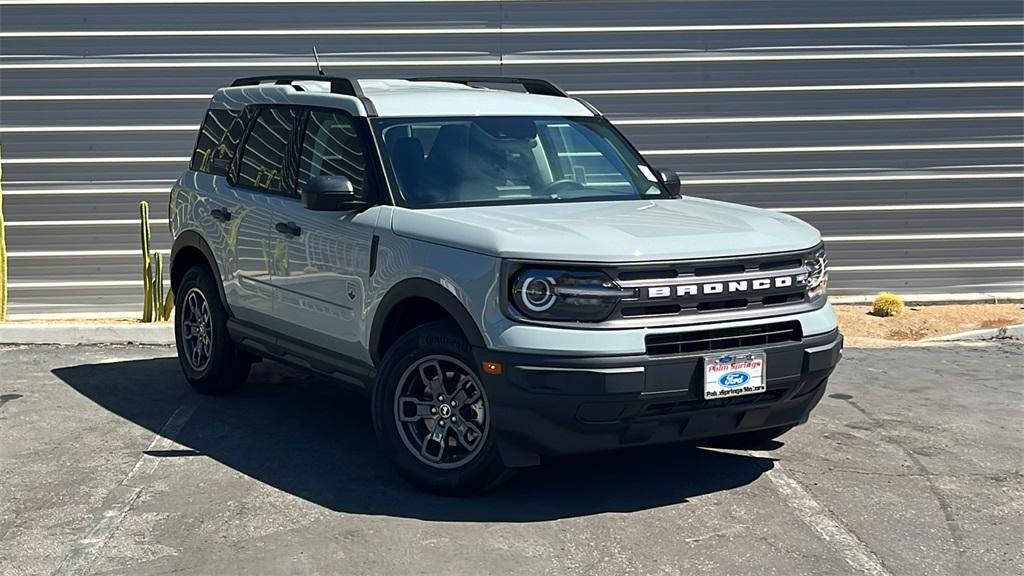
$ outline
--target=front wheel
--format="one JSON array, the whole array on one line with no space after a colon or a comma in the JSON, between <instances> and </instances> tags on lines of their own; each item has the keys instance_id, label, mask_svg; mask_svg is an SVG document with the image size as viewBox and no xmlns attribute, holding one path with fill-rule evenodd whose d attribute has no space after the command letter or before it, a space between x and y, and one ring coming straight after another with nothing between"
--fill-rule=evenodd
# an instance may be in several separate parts
<instances>
[{"instance_id":1,"label":"front wheel","mask_svg":"<svg viewBox=\"0 0 1024 576\"><path fill-rule=\"evenodd\" d=\"M480 492L500 480L506 471L495 444L491 408L483 383L477 372L469 344L456 327L449 322L435 322L418 327L401 337L389 350L382 362L372 401L375 432L383 449L404 478L423 491L452 496L467 496Z\"/></svg>"}]
</instances>

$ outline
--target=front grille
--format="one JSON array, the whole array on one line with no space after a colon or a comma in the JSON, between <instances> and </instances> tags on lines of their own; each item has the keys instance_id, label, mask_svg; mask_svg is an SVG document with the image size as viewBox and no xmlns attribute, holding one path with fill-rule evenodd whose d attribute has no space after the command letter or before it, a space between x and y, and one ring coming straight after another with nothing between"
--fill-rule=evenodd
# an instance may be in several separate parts
<instances>
[{"instance_id":1,"label":"front grille","mask_svg":"<svg viewBox=\"0 0 1024 576\"><path fill-rule=\"evenodd\" d=\"M801 327L799 321L790 321L749 326L652 335L646 336L646 351L649 356L663 356L748 348L788 342L799 342L801 338Z\"/></svg>"},{"instance_id":2,"label":"front grille","mask_svg":"<svg viewBox=\"0 0 1024 576\"><path fill-rule=\"evenodd\" d=\"M667 325L675 319L687 323L710 322L762 315L778 315L810 309L819 304L807 294L806 285L810 263L822 247L818 246L812 249L785 253L651 264L624 265L605 269L618 286L635 292L633 297L624 298L605 321L610 322L629 323L633 325L660 326Z\"/></svg>"},{"instance_id":3,"label":"front grille","mask_svg":"<svg viewBox=\"0 0 1024 576\"><path fill-rule=\"evenodd\" d=\"M701 313L757 307L761 308L803 302L806 296L803 291L796 291L786 293L769 295L758 298L737 298L711 299L690 303L686 306L679 304L672 304L656 305L623 303L620 308L620 315L625 318L652 316L668 314L678 314L685 311Z\"/></svg>"}]
</instances>

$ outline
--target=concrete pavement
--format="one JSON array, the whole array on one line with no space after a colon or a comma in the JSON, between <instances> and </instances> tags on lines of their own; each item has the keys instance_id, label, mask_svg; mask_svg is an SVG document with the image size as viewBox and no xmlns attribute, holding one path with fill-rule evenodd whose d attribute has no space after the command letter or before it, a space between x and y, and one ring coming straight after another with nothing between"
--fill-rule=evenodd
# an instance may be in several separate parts
<instances>
[{"instance_id":1,"label":"concrete pavement","mask_svg":"<svg viewBox=\"0 0 1024 576\"><path fill-rule=\"evenodd\" d=\"M812 420L764 451L747 452L678 447L637 450L554 461L522 473L496 492L472 499L456 500L422 495L404 484L376 452L365 401L320 379L265 363L256 367L248 388L229 398L197 397L184 383L170 347L0 346L0 574L27 574L575 574L598 575L647 574L1018 574L1024 571L1024 490L1022 486L1022 344L999 342L849 351Z\"/></svg>"}]
</instances>

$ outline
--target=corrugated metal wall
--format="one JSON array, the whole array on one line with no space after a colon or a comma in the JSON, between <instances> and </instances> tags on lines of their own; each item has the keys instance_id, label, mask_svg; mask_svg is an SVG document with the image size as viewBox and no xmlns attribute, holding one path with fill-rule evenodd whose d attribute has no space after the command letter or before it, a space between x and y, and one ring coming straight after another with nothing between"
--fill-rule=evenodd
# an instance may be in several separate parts
<instances>
[{"instance_id":1,"label":"corrugated metal wall","mask_svg":"<svg viewBox=\"0 0 1024 576\"><path fill-rule=\"evenodd\" d=\"M11 313L135 310L139 299L137 201L149 200L161 218L170 181L184 168L209 92L238 76L290 71L313 72L309 46L316 44L330 73L368 78L450 73L540 76L594 103L616 122L654 163L679 170L687 193L794 212L822 229L832 252L834 293L867 293L890 288L906 293L1009 291L1024 286L1024 94L1022 4L1019 0L835 1L808 0L524 1L205 2L0 1L0 115L11 274ZM169 245L164 220L154 225L157 244Z\"/></svg>"}]
</instances>

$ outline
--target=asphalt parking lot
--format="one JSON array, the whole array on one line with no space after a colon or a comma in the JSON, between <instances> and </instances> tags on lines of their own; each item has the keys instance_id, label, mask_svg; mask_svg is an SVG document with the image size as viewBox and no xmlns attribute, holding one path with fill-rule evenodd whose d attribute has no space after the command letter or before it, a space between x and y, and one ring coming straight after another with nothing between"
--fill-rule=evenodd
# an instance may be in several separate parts
<instances>
[{"instance_id":1,"label":"asphalt parking lot","mask_svg":"<svg viewBox=\"0 0 1024 576\"><path fill-rule=\"evenodd\" d=\"M0 347L0 574L539 574L623 575L628 574L1024 574L1024 494L1021 471L1024 441L1024 357L1020 341L890 349L850 349L810 422L762 450L746 452L675 446L558 460L524 472L495 492L473 499L455 500L423 495L404 484L376 452L365 401L322 380L266 363L257 366L248 389L230 398L198 397L184 383L171 348L107 347Z\"/></svg>"}]
</instances>

